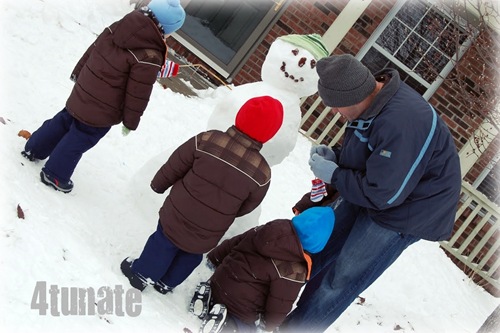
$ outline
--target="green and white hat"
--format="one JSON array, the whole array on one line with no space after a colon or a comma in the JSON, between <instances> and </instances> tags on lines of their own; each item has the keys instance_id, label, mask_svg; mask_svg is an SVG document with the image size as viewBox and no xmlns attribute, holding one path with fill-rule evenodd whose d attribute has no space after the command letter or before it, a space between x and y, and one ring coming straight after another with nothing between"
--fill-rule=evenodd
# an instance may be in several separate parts
<instances>
[{"instance_id":1,"label":"green and white hat","mask_svg":"<svg viewBox=\"0 0 500 333\"><path fill-rule=\"evenodd\" d=\"M314 56L316 60L326 57L328 57L330 53L327 49L322 40L321 35L317 34L302 35L296 34L287 35L278 37L278 39L285 41L294 45L305 49L309 51Z\"/></svg>"}]
</instances>

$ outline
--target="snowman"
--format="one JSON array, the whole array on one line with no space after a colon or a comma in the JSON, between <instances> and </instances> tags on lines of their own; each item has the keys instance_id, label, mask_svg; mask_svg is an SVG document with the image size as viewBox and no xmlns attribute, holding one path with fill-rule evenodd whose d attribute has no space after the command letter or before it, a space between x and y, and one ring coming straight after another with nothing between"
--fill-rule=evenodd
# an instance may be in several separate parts
<instances>
[{"instance_id":1,"label":"snowman","mask_svg":"<svg viewBox=\"0 0 500 333\"><path fill-rule=\"evenodd\" d=\"M278 100L282 103L284 111L283 125L275 136L263 146L261 152L271 167L281 163L295 147L301 120L300 99L312 95L317 92L317 86L318 76L315 68L317 60L330 55L318 34L302 35L293 34L279 37L272 43L264 62L261 71L262 81L254 82L237 86L225 94L217 104L207 123L207 129L214 129L225 130L233 124L237 112L248 99L259 96L268 95Z\"/></svg>"}]
</instances>

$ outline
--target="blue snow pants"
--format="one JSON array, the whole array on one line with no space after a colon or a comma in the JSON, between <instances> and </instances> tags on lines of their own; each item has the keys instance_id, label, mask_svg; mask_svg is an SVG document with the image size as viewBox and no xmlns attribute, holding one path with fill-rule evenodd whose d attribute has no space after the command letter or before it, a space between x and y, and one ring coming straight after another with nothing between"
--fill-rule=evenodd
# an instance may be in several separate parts
<instances>
[{"instance_id":1,"label":"blue snow pants","mask_svg":"<svg viewBox=\"0 0 500 333\"><path fill-rule=\"evenodd\" d=\"M25 146L25 151L30 152L37 159L43 160L50 156L42 170L46 173L62 182L68 182L83 154L98 143L101 138L109 131L111 127L93 127L85 124L79 121L69 114L65 107L51 119L45 121L30 137Z\"/></svg>"},{"instance_id":2,"label":"blue snow pants","mask_svg":"<svg viewBox=\"0 0 500 333\"><path fill-rule=\"evenodd\" d=\"M202 261L203 255L185 252L173 244L164 234L160 223L158 223L157 230L149 237L139 258L135 260L132 265L132 272L135 274L140 273L143 277L151 279L154 282L162 281L166 286L174 288L185 280Z\"/></svg>"},{"instance_id":3,"label":"blue snow pants","mask_svg":"<svg viewBox=\"0 0 500 333\"><path fill-rule=\"evenodd\" d=\"M333 233L323 251L312 256L313 267L311 280L307 283L297 303L297 307L289 314L280 329L283 332L324 332L364 290L370 286L400 255L406 248L420 239L414 236L402 234L382 227L372 220L365 209L347 202L342 197L332 204L335 211L336 219Z\"/></svg>"}]
</instances>

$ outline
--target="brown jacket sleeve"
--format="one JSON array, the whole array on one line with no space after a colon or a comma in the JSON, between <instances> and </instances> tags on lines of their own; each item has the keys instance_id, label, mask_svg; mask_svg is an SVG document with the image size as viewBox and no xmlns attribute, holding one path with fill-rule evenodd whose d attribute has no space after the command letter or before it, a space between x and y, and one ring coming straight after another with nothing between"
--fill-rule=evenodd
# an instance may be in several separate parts
<instances>
[{"instance_id":1,"label":"brown jacket sleeve","mask_svg":"<svg viewBox=\"0 0 500 333\"><path fill-rule=\"evenodd\" d=\"M192 168L194 162L195 146L195 138L193 137L177 148L171 155L166 162L157 172L151 182L151 188L158 193L163 193L177 181L183 178L186 173Z\"/></svg>"},{"instance_id":2,"label":"brown jacket sleeve","mask_svg":"<svg viewBox=\"0 0 500 333\"><path fill-rule=\"evenodd\" d=\"M241 240L245 238L248 233L253 232L254 234L255 230L251 229L243 233L235 236L229 239L227 239L222 242L208 253L207 256L208 260L217 267L231 251L232 248L239 244Z\"/></svg>"},{"instance_id":3,"label":"brown jacket sleeve","mask_svg":"<svg viewBox=\"0 0 500 333\"><path fill-rule=\"evenodd\" d=\"M157 64L163 61L160 57L159 53L152 50L142 50L133 55L141 60L132 66L129 74L126 89L126 93L123 106L123 125L132 130L137 129L141 118L147 106L155 83L157 78L157 74L161 67ZM144 57L143 53L147 54Z\"/></svg>"}]
</instances>

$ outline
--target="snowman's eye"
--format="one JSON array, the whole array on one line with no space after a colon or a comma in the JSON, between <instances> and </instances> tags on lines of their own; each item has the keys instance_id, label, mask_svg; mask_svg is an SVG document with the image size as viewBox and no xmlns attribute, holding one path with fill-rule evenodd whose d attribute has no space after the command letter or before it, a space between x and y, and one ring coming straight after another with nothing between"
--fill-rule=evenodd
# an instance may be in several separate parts
<instances>
[{"instance_id":1,"label":"snowman's eye","mask_svg":"<svg viewBox=\"0 0 500 333\"><path fill-rule=\"evenodd\" d=\"M298 63L299 68L300 67L303 67L305 64L307 60L305 57L301 57Z\"/></svg>"},{"instance_id":2,"label":"snowman's eye","mask_svg":"<svg viewBox=\"0 0 500 333\"><path fill-rule=\"evenodd\" d=\"M297 56L299 52L298 48L297 48L293 50L292 49L292 54L295 56Z\"/></svg>"},{"instance_id":3,"label":"snowman's eye","mask_svg":"<svg viewBox=\"0 0 500 333\"><path fill-rule=\"evenodd\" d=\"M310 63L311 69L314 69L316 66L316 60L314 59L312 59Z\"/></svg>"}]
</instances>

